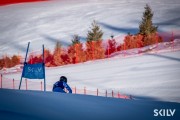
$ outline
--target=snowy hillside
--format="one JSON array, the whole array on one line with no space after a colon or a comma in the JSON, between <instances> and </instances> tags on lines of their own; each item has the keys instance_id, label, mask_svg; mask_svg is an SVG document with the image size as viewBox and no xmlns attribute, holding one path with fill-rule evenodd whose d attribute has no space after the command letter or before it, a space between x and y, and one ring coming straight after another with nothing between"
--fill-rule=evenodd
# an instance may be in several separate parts
<instances>
[{"instance_id":1,"label":"snowy hillside","mask_svg":"<svg viewBox=\"0 0 180 120\"><path fill-rule=\"evenodd\" d=\"M86 35L92 21L96 19L98 23L102 28L104 32L104 39L108 39L112 34L122 37L129 32L136 33L138 30L139 23L141 19L145 4L147 3L151 6L154 13L154 23L159 26L159 32L162 32L163 36L168 34L163 32L171 33L173 30L175 38L179 38L179 29L180 21L179 23L180 13L180 0L155 0L151 1L147 0L86 0L50 0L52 1L44 2L12 5L6 6L1 6L0 9L0 56L6 54L10 55L20 53L18 54L24 55L28 41L32 42L30 48L32 51L40 50L42 44L45 44L45 47L50 49L53 48L56 42L59 41L65 46L68 46L71 42L72 35L77 34L81 35L81 41L84 42L86 37Z\"/></svg>"},{"instance_id":2,"label":"snowy hillside","mask_svg":"<svg viewBox=\"0 0 180 120\"><path fill-rule=\"evenodd\" d=\"M67 76L68 82L72 88L76 87L82 89L85 87L90 90L94 90L94 91L98 88L100 92L105 92L106 89L110 91L113 90L118 91L122 94L131 95L136 99L152 99L166 101L180 102L180 98L179 94L180 90L180 79L179 81L180 75L180 51L173 51L175 52L161 53L156 54L151 52L134 56L124 56L124 57L120 54L108 59L92 61L87 62L74 65L66 65L66 66L46 68L47 90L51 92L53 83L57 81L61 75ZM11 74L4 74L3 84L4 88L11 88L12 84L11 82L13 78L16 80L16 89L18 88L19 82L21 76L21 72L17 73ZM40 85L33 80L29 80L35 84L30 84L27 89L38 90ZM22 84L22 89L25 89L25 80ZM130 52L135 52L134 50Z\"/></svg>"},{"instance_id":3,"label":"snowy hillside","mask_svg":"<svg viewBox=\"0 0 180 120\"><path fill-rule=\"evenodd\" d=\"M154 23L159 26L159 31L164 38L168 38L173 33L175 40L174 42L159 43L151 46L147 46L143 48L138 48L125 51L121 51L111 54L110 58L97 60L76 64L72 64L56 67L52 67L46 68L46 82L47 92L36 91L43 89L41 80L29 80L27 82L23 79L21 90L18 90L21 74L21 65L12 68L0 70L0 87L9 89L0 89L0 120L10 120L14 119L21 120L45 120L64 119L106 120L135 119L139 120L170 119L178 119L180 116L180 35L180 8L180 0L89 0L51 0L46 2L28 3L24 3L4 6L0 6L0 57L6 54L10 55L19 53L24 57L28 41L31 42L30 51L40 51L43 43L46 48L52 49L58 40L65 46L70 45L73 34L79 34L83 43L86 39L86 35L92 21L96 20L103 30L104 34L103 40L108 39L112 34L119 38L117 42L122 42L124 36L129 32L134 33L138 32L138 28L144 9L145 4L149 4L154 12ZM67 76L69 84L73 90L77 90L77 94L64 94L51 92L54 82L58 81L61 75ZM175 109L176 111L173 117L154 117L154 109ZM124 99L110 98L103 95L106 90L110 91L118 92L122 95L130 95L134 99ZM78 88L82 92L86 88L85 95L79 95ZM103 96L103 97L90 96L96 94L96 89L100 93L96 96Z\"/></svg>"},{"instance_id":4,"label":"snowy hillside","mask_svg":"<svg viewBox=\"0 0 180 120\"><path fill-rule=\"evenodd\" d=\"M56 42L59 41L65 46L70 45L72 34L78 34L82 37L81 41L84 42L88 30L92 21L97 20L99 25L101 26L104 32L104 39L107 39L112 34L121 38L128 32L135 33L137 32L139 23L141 19L145 4L148 3L154 12L154 23L159 26L159 32L174 32L175 39L178 39L179 35L179 12L180 4L179 0L171 0L173 1L163 0L150 1L142 0L102 0L75 0L51 0L53 1L44 2L3 6L0 7L0 44L0 55L9 54L15 54L19 53L24 56L26 50L27 42L31 40L31 44L30 48L32 52L41 49L41 45L44 44L48 48L53 48ZM167 101L173 101L180 102L180 96L178 94L180 90L179 81L179 71L180 66L179 62L180 54L178 50L177 52L157 54L146 54L140 57L122 58L122 52L112 55L110 59L83 63L76 65L70 65L53 68L47 68L46 74L48 90L52 90L52 85L61 75L65 75L68 77L70 85L74 87L82 88L86 87L90 89L95 89L99 88L103 90L108 89L114 89L128 95L150 97ZM8 74L3 76L11 79L19 80L22 73L17 73L15 74Z\"/></svg>"}]
</instances>

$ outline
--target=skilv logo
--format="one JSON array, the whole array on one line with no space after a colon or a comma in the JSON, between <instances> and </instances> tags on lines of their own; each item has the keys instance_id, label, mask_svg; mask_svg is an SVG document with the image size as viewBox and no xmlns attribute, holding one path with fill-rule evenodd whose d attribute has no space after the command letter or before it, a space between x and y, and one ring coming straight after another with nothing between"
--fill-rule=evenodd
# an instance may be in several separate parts
<instances>
[{"instance_id":1,"label":"skilv logo","mask_svg":"<svg viewBox=\"0 0 180 120\"><path fill-rule=\"evenodd\" d=\"M176 109L154 109L154 116L164 116L167 117L165 116L170 117L174 116Z\"/></svg>"}]
</instances>

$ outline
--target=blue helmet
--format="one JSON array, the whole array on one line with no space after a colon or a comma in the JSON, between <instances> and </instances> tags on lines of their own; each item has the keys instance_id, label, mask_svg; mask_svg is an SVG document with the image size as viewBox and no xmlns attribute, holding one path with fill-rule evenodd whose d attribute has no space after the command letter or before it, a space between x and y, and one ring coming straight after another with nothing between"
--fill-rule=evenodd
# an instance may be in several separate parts
<instances>
[{"instance_id":1,"label":"blue helmet","mask_svg":"<svg viewBox=\"0 0 180 120\"><path fill-rule=\"evenodd\" d=\"M67 83L67 78L65 76L61 76L60 79L61 82L63 82Z\"/></svg>"}]
</instances>

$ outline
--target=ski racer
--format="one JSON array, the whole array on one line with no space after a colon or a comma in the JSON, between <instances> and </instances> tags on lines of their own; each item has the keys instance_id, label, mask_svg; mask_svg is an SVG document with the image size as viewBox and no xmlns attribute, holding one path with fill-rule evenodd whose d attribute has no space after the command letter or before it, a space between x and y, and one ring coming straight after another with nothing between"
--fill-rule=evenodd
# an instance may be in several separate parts
<instances>
[{"instance_id":1,"label":"ski racer","mask_svg":"<svg viewBox=\"0 0 180 120\"><path fill-rule=\"evenodd\" d=\"M59 82L58 80L55 84L54 82L53 89L53 90L51 91L56 92L66 93L64 89L65 87L69 93L72 93L72 90L67 83L67 78L65 76L61 76L59 80Z\"/></svg>"}]
</instances>

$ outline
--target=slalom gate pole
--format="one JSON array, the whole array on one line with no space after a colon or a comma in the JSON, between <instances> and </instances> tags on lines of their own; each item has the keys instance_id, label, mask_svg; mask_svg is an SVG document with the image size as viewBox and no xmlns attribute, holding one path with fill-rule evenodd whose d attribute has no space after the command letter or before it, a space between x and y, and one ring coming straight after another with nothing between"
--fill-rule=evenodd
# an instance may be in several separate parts
<instances>
[{"instance_id":1,"label":"slalom gate pole","mask_svg":"<svg viewBox=\"0 0 180 120\"><path fill-rule=\"evenodd\" d=\"M93 56L93 61L94 59L94 42L92 40L92 44Z\"/></svg>"},{"instance_id":2,"label":"slalom gate pole","mask_svg":"<svg viewBox=\"0 0 180 120\"><path fill-rule=\"evenodd\" d=\"M24 62L24 66L25 66L26 61L29 48L30 42L28 42L28 46L26 52L26 54ZM23 68L23 69L21 77L19 86L19 90L20 90L22 81L22 79L24 71L24 67Z\"/></svg>"},{"instance_id":3,"label":"slalom gate pole","mask_svg":"<svg viewBox=\"0 0 180 120\"><path fill-rule=\"evenodd\" d=\"M86 87L84 87L84 95L86 95Z\"/></svg>"},{"instance_id":4,"label":"slalom gate pole","mask_svg":"<svg viewBox=\"0 0 180 120\"><path fill-rule=\"evenodd\" d=\"M76 93L76 85L75 87L75 95Z\"/></svg>"},{"instance_id":5,"label":"slalom gate pole","mask_svg":"<svg viewBox=\"0 0 180 120\"><path fill-rule=\"evenodd\" d=\"M44 76L44 91L46 91L46 83L45 70L45 64L44 51L44 44L43 46L43 64L44 70L43 68Z\"/></svg>"},{"instance_id":6,"label":"slalom gate pole","mask_svg":"<svg viewBox=\"0 0 180 120\"><path fill-rule=\"evenodd\" d=\"M98 95L98 88L97 90L97 97Z\"/></svg>"},{"instance_id":7,"label":"slalom gate pole","mask_svg":"<svg viewBox=\"0 0 180 120\"><path fill-rule=\"evenodd\" d=\"M106 91L106 98L107 96L107 89Z\"/></svg>"},{"instance_id":8,"label":"slalom gate pole","mask_svg":"<svg viewBox=\"0 0 180 120\"><path fill-rule=\"evenodd\" d=\"M42 80L40 84L41 84L41 92L42 90Z\"/></svg>"},{"instance_id":9,"label":"slalom gate pole","mask_svg":"<svg viewBox=\"0 0 180 120\"><path fill-rule=\"evenodd\" d=\"M1 77L1 89L2 87L2 73L0 79Z\"/></svg>"},{"instance_id":10,"label":"slalom gate pole","mask_svg":"<svg viewBox=\"0 0 180 120\"><path fill-rule=\"evenodd\" d=\"M112 89L112 97L114 97L114 93Z\"/></svg>"},{"instance_id":11,"label":"slalom gate pole","mask_svg":"<svg viewBox=\"0 0 180 120\"><path fill-rule=\"evenodd\" d=\"M118 90L118 98L120 98L120 94Z\"/></svg>"},{"instance_id":12,"label":"slalom gate pole","mask_svg":"<svg viewBox=\"0 0 180 120\"><path fill-rule=\"evenodd\" d=\"M15 89L15 81L13 77L13 89Z\"/></svg>"},{"instance_id":13,"label":"slalom gate pole","mask_svg":"<svg viewBox=\"0 0 180 120\"><path fill-rule=\"evenodd\" d=\"M108 59L109 57L109 44L108 46Z\"/></svg>"},{"instance_id":14,"label":"slalom gate pole","mask_svg":"<svg viewBox=\"0 0 180 120\"><path fill-rule=\"evenodd\" d=\"M27 89L27 79L25 79L26 87L26 91Z\"/></svg>"}]
</instances>

